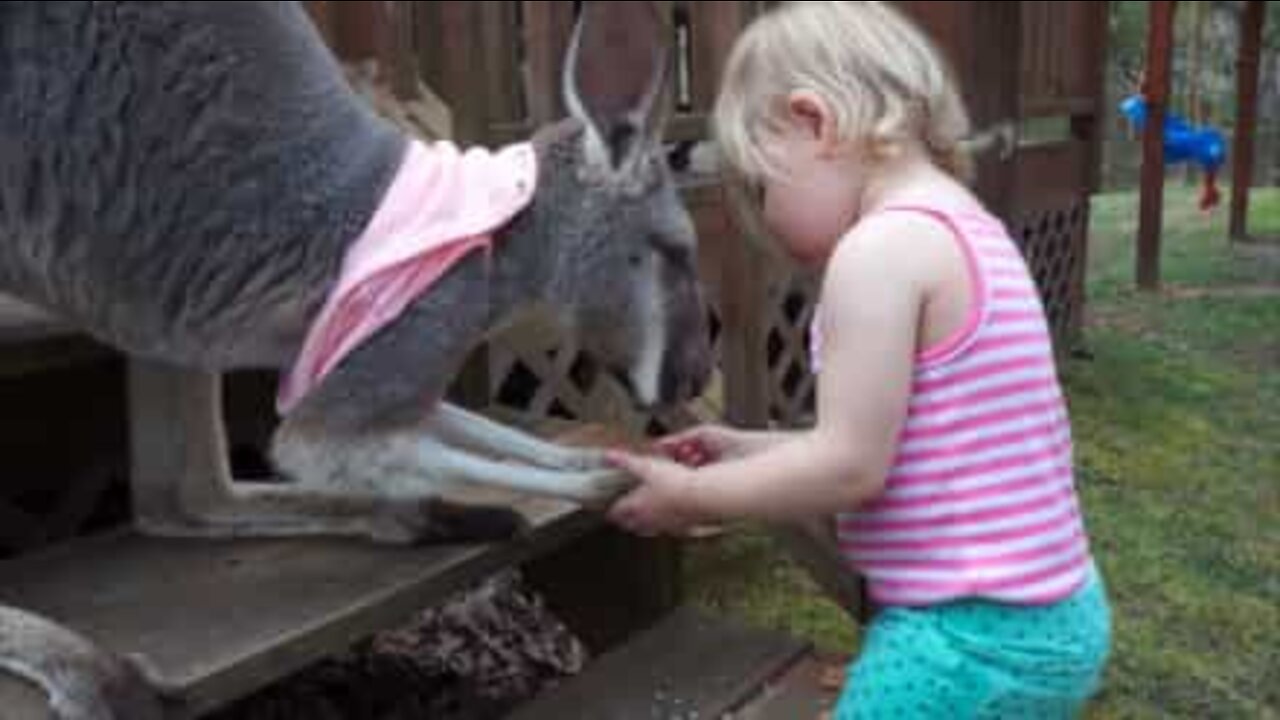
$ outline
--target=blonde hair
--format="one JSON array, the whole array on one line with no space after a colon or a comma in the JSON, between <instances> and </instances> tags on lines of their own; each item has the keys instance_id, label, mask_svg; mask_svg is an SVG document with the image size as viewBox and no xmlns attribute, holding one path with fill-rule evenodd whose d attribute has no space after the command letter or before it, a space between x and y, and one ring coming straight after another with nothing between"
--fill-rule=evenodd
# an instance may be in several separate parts
<instances>
[{"instance_id":1,"label":"blonde hair","mask_svg":"<svg viewBox=\"0 0 1280 720\"><path fill-rule=\"evenodd\" d=\"M762 146L786 119L788 95L798 89L816 93L831 107L839 140L862 145L876 160L894 156L911 140L917 141L936 165L964 181L971 177L971 164L963 142L970 130L968 114L940 52L918 27L883 2L785 2L758 18L740 35L728 59L713 114L714 133L722 154L743 181L779 176L776 165Z\"/></svg>"}]
</instances>

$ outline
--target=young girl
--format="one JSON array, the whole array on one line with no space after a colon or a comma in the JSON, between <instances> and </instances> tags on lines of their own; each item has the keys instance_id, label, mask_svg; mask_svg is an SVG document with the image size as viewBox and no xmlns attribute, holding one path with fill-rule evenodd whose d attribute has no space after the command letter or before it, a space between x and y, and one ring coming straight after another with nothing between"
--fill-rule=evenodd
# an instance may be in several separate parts
<instances>
[{"instance_id":1,"label":"young girl","mask_svg":"<svg viewBox=\"0 0 1280 720\"><path fill-rule=\"evenodd\" d=\"M969 132L965 109L936 51L919 30L885 4L873 2L802 2L785 4L758 19L743 33L728 61L714 119L720 149L731 166L757 191L760 219L793 258L825 270L813 331L812 359L819 372L816 427L798 432L750 432L721 427L703 427L660 441L671 460L613 453L613 462L643 481L609 511L614 521L638 534L680 533L696 523L739 518L797 522L835 515L840 548L882 609L874 619L836 710L836 718L1070 717L1095 690L1109 652L1110 620L1103 586L1092 561L1073 483L1071 435L1042 306L1022 257L1000 223L967 191L961 141Z\"/></svg>"}]
</instances>

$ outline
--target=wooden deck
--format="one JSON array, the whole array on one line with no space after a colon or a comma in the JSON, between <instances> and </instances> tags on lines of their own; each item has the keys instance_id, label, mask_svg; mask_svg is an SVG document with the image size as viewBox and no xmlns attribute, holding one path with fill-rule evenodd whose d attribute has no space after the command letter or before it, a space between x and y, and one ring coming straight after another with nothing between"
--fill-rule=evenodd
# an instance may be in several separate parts
<instances>
[{"instance_id":1,"label":"wooden deck","mask_svg":"<svg viewBox=\"0 0 1280 720\"><path fill-rule=\"evenodd\" d=\"M119 653L138 653L157 674L175 717L189 718L245 695L381 629L389 628L499 569L520 563L574 540L599 524L599 516L551 501L527 501L519 505L534 526L529 535L507 544L389 549L360 541L332 540L213 541L153 539L128 531L76 541L0 564L0 602L44 614Z\"/></svg>"}]
</instances>

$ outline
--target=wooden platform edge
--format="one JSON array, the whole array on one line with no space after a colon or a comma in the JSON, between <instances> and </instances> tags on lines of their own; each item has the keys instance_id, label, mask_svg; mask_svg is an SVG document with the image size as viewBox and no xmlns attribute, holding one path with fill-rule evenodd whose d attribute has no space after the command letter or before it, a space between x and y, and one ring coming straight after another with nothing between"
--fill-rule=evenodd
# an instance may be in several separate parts
<instances>
[{"instance_id":1,"label":"wooden platform edge","mask_svg":"<svg viewBox=\"0 0 1280 720\"><path fill-rule=\"evenodd\" d=\"M605 522L598 514L565 505L562 510L544 514L526 537L496 545L439 546L416 549L396 549L396 562L424 569L354 598L338 611L312 616L285 628L250 651L214 656L203 669L198 662L157 678L172 719L195 718L284 678L326 656L344 650L357 641L410 620L414 613L444 602L458 592L504 568L519 565L579 538ZM171 542L142 537L129 528L62 543L43 551L0 562L0 601L43 614L91 637L113 652L130 651L117 641L97 636L93 617L77 617L56 605L65 597L60 588L65 579L68 594L102 592L104 588L91 585L77 588L73 572L77 559L126 552L131 545L139 547ZM244 552L258 542L272 548L306 548L313 540L171 541L175 543L208 543L210 553ZM45 588L34 593L38 597L54 594L53 602L24 602L23 588L33 579ZM381 551L372 546L357 553L374 557ZM183 671L198 668L204 673L183 678ZM193 622L218 623L217 618L192 618Z\"/></svg>"},{"instance_id":2,"label":"wooden platform edge","mask_svg":"<svg viewBox=\"0 0 1280 720\"><path fill-rule=\"evenodd\" d=\"M781 632L748 626L737 619L722 617L685 604L622 645L592 660L582 672L530 701L510 715L507 720L625 720L723 718L757 697L764 686L780 677L812 651L810 643Z\"/></svg>"},{"instance_id":3,"label":"wooden platform edge","mask_svg":"<svg viewBox=\"0 0 1280 720\"><path fill-rule=\"evenodd\" d=\"M322 659L382 630L389 630L410 619L415 613L444 602L460 591L506 567L513 567L579 537L602 522L599 517L584 511L572 511L539 528L533 537L498 546L478 546L459 551L458 559L443 572L411 587L400 588L333 623L326 623L321 627L299 628L276 650L253 657L213 675L186 693L172 720L194 720L226 704L229 698L240 698L280 680Z\"/></svg>"}]
</instances>

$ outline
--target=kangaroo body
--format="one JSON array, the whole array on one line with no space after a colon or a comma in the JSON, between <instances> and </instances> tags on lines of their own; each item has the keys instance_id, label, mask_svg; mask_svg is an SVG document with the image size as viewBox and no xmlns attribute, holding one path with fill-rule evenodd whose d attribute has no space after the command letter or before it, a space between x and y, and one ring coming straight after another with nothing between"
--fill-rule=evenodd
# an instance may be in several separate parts
<instances>
[{"instance_id":1,"label":"kangaroo body","mask_svg":"<svg viewBox=\"0 0 1280 720\"><path fill-rule=\"evenodd\" d=\"M290 367L338 277L349 248L375 215L412 142L355 96L300 5L268 2L0 2L0 290L49 310L95 337L140 359L208 371ZM521 524L508 508L465 506L449 499L456 488L477 482L602 505L630 482L603 464L599 454L546 443L440 401L469 351L494 330L533 308L549 312L580 337L583 347L625 379L642 404L677 401L698 392L711 369L692 226L659 151L666 58L660 23L646 4L588 5L574 34L564 85L571 116L533 136L538 184L530 204L495 232L492 253L466 257L390 323L353 351L286 414L273 440L272 461L287 483L242 486L221 472L173 479L196 486L165 490L184 502L140 502L153 510L136 521L145 532L210 537L327 534L398 543L508 538ZM36 617L0 607L0 666L42 686L62 719L149 717L129 684L141 675Z\"/></svg>"}]
</instances>

